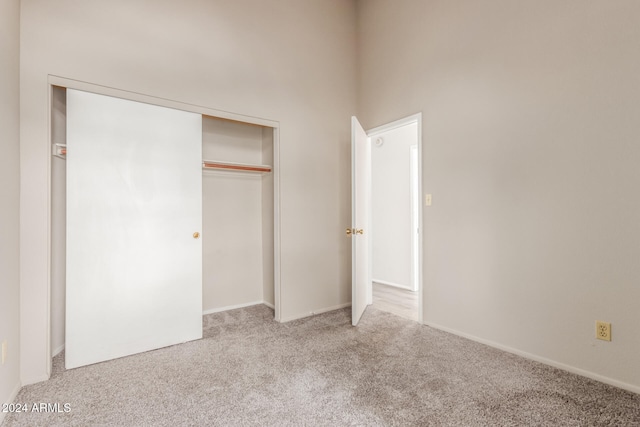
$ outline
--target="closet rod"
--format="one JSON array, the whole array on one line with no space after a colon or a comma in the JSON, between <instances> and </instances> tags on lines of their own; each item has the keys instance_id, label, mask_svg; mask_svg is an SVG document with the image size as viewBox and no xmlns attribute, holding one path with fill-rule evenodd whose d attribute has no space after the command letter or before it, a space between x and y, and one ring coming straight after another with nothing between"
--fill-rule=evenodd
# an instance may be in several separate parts
<instances>
[{"instance_id":1,"label":"closet rod","mask_svg":"<svg viewBox=\"0 0 640 427\"><path fill-rule=\"evenodd\" d=\"M261 165L257 165L234 163L204 160L201 166L205 169L215 169L230 170L250 172L270 173L272 170L271 166ZM53 154L61 158L66 159L67 151L66 145L60 144L54 144Z\"/></svg>"},{"instance_id":2,"label":"closet rod","mask_svg":"<svg viewBox=\"0 0 640 427\"><path fill-rule=\"evenodd\" d=\"M208 169L216 169L235 170L239 171L260 172L266 173L271 172L271 166L253 165L249 165L229 163L207 161L203 161L203 168Z\"/></svg>"}]
</instances>

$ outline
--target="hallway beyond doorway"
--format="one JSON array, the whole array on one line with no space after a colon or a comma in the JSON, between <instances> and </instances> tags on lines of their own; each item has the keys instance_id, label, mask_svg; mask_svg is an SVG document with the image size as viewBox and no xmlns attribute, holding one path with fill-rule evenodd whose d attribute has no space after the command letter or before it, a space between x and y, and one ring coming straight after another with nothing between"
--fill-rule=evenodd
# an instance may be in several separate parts
<instances>
[{"instance_id":1,"label":"hallway beyond doorway","mask_svg":"<svg viewBox=\"0 0 640 427\"><path fill-rule=\"evenodd\" d=\"M379 283L373 282L373 306L379 310L388 312L410 320L418 321L418 297L419 293L404 289Z\"/></svg>"}]
</instances>

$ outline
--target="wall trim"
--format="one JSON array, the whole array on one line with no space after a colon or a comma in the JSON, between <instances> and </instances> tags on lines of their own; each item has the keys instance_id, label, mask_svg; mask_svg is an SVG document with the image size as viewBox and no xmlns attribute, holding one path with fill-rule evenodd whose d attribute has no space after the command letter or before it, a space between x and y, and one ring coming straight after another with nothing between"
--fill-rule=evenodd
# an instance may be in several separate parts
<instances>
[{"instance_id":1,"label":"wall trim","mask_svg":"<svg viewBox=\"0 0 640 427\"><path fill-rule=\"evenodd\" d=\"M282 319L281 322L287 322L304 318L328 312L337 310L352 306L351 302L345 303L308 312L302 313L287 317Z\"/></svg>"},{"instance_id":2,"label":"wall trim","mask_svg":"<svg viewBox=\"0 0 640 427\"><path fill-rule=\"evenodd\" d=\"M15 401L16 398L18 394L22 387L22 386L19 380L18 382L14 389L9 396L6 402L2 402L8 404L9 404ZM8 413L6 412L2 412L0 409L0 424L1 426L3 422L5 417Z\"/></svg>"},{"instance_id":3,"label":"wall trim","mask_svg":"<svg viewBox=\"0 0 640 427\"><path fill-rule=\"evenodd\" d=\"M368 137L372 137L378 134L383 133L414 123L421 127L422 117L422 112L414 114L388 123L387 123L368 130L366 132ZM420 145L421 141L419 138L418 145Z\"/></svg>"},{"instance_id":4,"label":"wall trim","mask_svg":"<svg viewBox=\"0 0 640 427\"><path fill-rule=\"evenodd\" d=\"M50 373L47 373L47 374L36 376L26 378L26 379L22 378L21 383L22 381L22 386L25 386L38 383L40 382L47 381L50 379ZM51 365L51 362L48 364Z\"/></svg>"},{"instance_id":5,"label":"wall trim","mask_svg":"<svg viewBox=\"0 0 640 427\"><path fill-rule=\"evenodd\" d=\"M52 357L54 357L61 353L65 348L65 344L62 344L62 345L55 349L52 353Z\"/></svg>"},{"instance_id":6,"label":"wall trim","mask_svg":"<svg viewBox=\"0 0 640 427\"><path fill-rule=\"evenodd\" d=\"M227 311L235 309L248 307L256 305L267 304L263 301L255 301L251 302L245 303L215 308L206 310L203 310L203 315L211 314L216 313ZM269 307L273 309L273 306Z\"/></svg>"},{"instance_id":7,"label":"wall trim","mask_svg":"<svg viewBox=\"0 0 640 427\"><path fill-rule=\"evenodd\" d=\"M439 330L455 335L513 354L550 366L581 376L585 377L635 393L640 395L640 386L627 383L608 377L589 371L585 370L553 360L520 350L488 340L434 323L430 322L425 322L424 324Z\"/></svg>"},{"instance_id":8,"label":"wall trim","mask_svg":"<svg viewBox=\"0 0 640 427\"><path fill-rule=\"evenodd\" d=\"M403 289L404 290L414 291L411 287L404 285L392 282L374 279L372 279L372 282Z\"/></svg>"},{"instance_id":9,"label":"wall trim","mask_svg":"<svg viewBox=\"0 0 640 427\"><path fill-rule=\"evenodd\" d=\"M214 109L207 107L144 94L140 93L87 82L54 75L48 75L48 82L50 85L57 86L100 94L135 101L186 111L208 116L236 121L262 126L274 128L279 128L279 122L272 120Z\"/></svg>"}]
</instances>

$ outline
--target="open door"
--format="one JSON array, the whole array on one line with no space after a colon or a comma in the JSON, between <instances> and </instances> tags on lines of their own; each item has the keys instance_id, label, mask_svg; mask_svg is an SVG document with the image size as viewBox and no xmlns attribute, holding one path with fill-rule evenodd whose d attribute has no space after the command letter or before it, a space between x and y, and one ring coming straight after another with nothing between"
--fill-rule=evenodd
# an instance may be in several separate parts
<instances>
[{"instance_id":1,"label":"open door","mask_svg":"<svg viewBox=\"0 0 640 427\"><path fill-rule=\"evenodd\" d=\"M198 114L69 89L67 93L67 216L66 367L73 368L201 338L202 334L202 242L199 238L202 225L202 120Z\"/></svg>"},{"instance_id":2,"label":"open door","mask_svg":"<svg viewBox=\"0 0 640 427\"><path fill-rule=\"evenodd\" d=\"M368 291L370 283L369 236L370 229L369 224L370 186L371 162L371 148L366 133L355 116L352 119L352 226L347 229L347 233L352 239L352 325L357 325L368 304Z\"/></svg>"}]
</instances>

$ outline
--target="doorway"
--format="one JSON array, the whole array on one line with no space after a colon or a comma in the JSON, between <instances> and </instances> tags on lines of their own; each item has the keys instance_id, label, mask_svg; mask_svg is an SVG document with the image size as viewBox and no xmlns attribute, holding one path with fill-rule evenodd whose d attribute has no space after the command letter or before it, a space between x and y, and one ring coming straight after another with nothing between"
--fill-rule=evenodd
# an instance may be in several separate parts
<instances>
[{"instance_id":1,"label":"doorway","mask_svg":"<svg viewBox=\"0 0 640 427\"><path fill-rule=\"evenodd\" d=\"M369 301L376 308L402 317L421 322L422 318L421 277L420 271L421 259L421 209L420 196L421 168L420 129L421 115L419 114L372 129L367 132L371 146L371 198L370 221L371 227L370 253L371 265Z\"/></svg>"}]
</instances>

